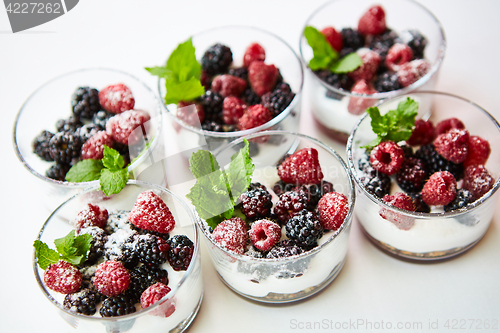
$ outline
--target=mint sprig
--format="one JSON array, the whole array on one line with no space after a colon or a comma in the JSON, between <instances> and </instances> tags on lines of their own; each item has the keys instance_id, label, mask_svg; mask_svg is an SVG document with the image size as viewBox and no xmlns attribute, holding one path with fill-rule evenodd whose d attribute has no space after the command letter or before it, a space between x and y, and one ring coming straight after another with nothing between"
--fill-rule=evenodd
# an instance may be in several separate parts
<instances>
[{"instance_id":1,"label":"mint sprig","mask_svg":"<svg viewBox=\"0 0 500 333\"><path fill-rule=\"evenodd\" d=\"M200 217L204 219L210 227L215 228L221 222L232 217L234 212L235 204L241 194L247 190L250 185L253 172L255 167L250 157L248 140L243 139L245 146L239 151L231 157L231 161L226 170L221 169L213 154L208 151L203 150L193 153L189 161L191 171L197 181L186 196L195 207Z\"/></svg>"},{"instance_id":2,"label":"mint sprig","mask_svg":"<svg viewBox=\"0 0 500 333\"><path fill-rule=\"evenodd\" d=\"M153 75L158 76L165 79L166 93L165 100L166 104L175 104L182 100L186 101L193 100L203 94L205 90L200 80L201 72L201 66L196 59L195 48L192 43L191 37L186 42L179 44L169 57L164 67L146 67L145 69Z\"/></svg>"},{"instance_id":3,"label":"mint sprig","mask_svg":"<svg viewBox=\"0 0 500 333\"><path fill-rule=\"evenodd\" d=\"M347 73L355 70L363 64L361 57L356 53L351 53L340 59L339 53L334 49L332 47L323 34L315 28L311 26L307 26L304 30L304 35L309 45L313 51L313 57L310 61L309 66L311 70L329 69L331 72L339 74L342 73Z\"/></svg>"},{"instance_id":4,"label":"mint sprig","mask_svg":"<svg viewBox=\"0 0 500 333\"><path fill-rule=\"evenodd\" d=\"M371 107L366 110L371 119L371 126L374 133L377 134L377 138L362 148L371 149L383 141L391 141L398 142L409 139L415 126L415 118L418 113L419 103L408 97L406 100L399 103L396 110L391 110L382 116L378 107Z\"/></svg>"},{"instance_id":5,"label":"mint sprig","mask_svg":"<svg viewBox=\"0 0 500 333\"><path fill-rule=\"evenodd\" d=\"M107 197L113 194L119 193L125 186L129 177L128 166L126 166L123 158L119 152L105 145L104 144L103 158L100 160L94 160L90 159L79 161L76 165L72 166L66 175L65 179L70 182L84 182L96 180L99 180L101 189Z\"/></svg>"},{"instance_id":6,"label":"mint sprig","mask_svg":"<svg viewBox=\"0 0 500 333\"><path fill-rule=\"evenodd\" d=\"M44 270L51 264L55 264L60 260L64 260L76 266L81 265L87 258L88 252L89 252L92 240L92 236L88 234L83 234L75 237L75 231L71 230L65 237L54 240L57 251L49 248L47 244L36 239L33 245L36 252L37 262L40 268Z\"/></svg>"}]
</instances>

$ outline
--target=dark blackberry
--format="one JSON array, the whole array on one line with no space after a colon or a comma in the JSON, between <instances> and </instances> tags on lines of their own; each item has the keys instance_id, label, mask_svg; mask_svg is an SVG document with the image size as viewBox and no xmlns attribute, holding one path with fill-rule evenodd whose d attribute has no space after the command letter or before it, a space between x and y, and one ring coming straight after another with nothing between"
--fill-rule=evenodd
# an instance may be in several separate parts
<instances>
[{"instance_id":1,"label":"dark blackberry","mask_svg":"<svg viewBox=\"0 0 500 333\"><path fill-rule=\"evenodd\" d=\"M155 236L161 238L166 241L169 239L169 234L167 233L162 233L154 231L142 229L132 225L132 228L137 231L139 235L143 235L150 234Z\"/></svg>"},{"instance_id":2,"label":"dark blackberry","mask_svg":"<svg viewBox=\"0 0 500 333\"><path fill-rule=\"evenodd\" d=\"M358 32L358 31L351 28L343 28L340 33L342 35L343 43L343 47L346 48L350 48L354 51L358 49L363 47L365 43L365 39L363 35Z\"/></svg>"},{"instance_id":3,"label":"dark blackberry","mask_svg":"<svg viewBox=\"0 0 500 333\"><path fill-rule=\"evenodd\" d=\"M386 68L383 65L389 49L393 45L398 41L398 34L392 30L388 29L383 34L379 35L373 36L369 43L368 47L379 54L381 58L379 69L379 73L381 68Z\"/></svg>"},{"instance_id":4,"label":"dark blackberry","mask_svg":"<svg viewBox=\"0 0 500 333\"><path fill-rule=\"evenodd\" d=\"M351 53L354 53L355 51L355 49L348 47L343 47L341 51L339 53L339 58L342 58Z\"/></svg>"},{"instance_id":5,"label":"dark blackberry","mask_svg":"<svg viewBox=\"0 0 500 333\"><path fill-rule=\"evenodd\" d=\"M124 159L125 165L128 165L130 162L131 161L130 156L130 149L128 145L127 144L123 144L115 141L112 148L119 152L120 154Z\"/></svg>"},{"instance_id":6,"label":"dark blackberry","mask_svg":"<svg viewBox=\"0 0 500 333\"><path fill-rule=\"evenodd\" d=\"M258 187L256 188L245 192L240 196L241 204L241 211L247 218L252 219L257 219L267 217L271 214L271 209L273 205L272 201L272 197L267 190Z\"/></svg>"},{"instance_id":7,"label":"dark blackberry","mask_svg":"<svg viewBox=\"0 0 500 333\"><path fill-rule=\"evenodd\" d=\"M399 145L403 150L405 158L412 157L414 157L415 156L412 147L406 143L400 143Z\"/></svg>"},{"instance_id":8,"label":"dark blackberry","mask_svg":"<svg viewBox=\"0 0 500 333\"><path fill-rule=\"evenodd\" d=\"M241 67L237 68L231 68L229 69L227 74L241 78L245 80L249 79L248 78L248 69L244 67Z\"/></svg>"},{"instance_id":9,"label":"dark blackberry","mask_svg":"<svg viewBox=\"0 0 500 333\"><path fill-rule=\"evenodd\" d=\"M85 266L82 268L80 268L80 272L82 272L82 278L83 276L82 282L81 289L89 289L89 290L94 293L96 305L97 304L103 301L108 297L100 293L92 282L92 277L94 276L95 272L96 266ZM86 269L90 269L88 270L93 273L89 274L84 273Z\"/></svg>"},{"instance_id":10,"label":"dark blackberry","mask_svg":"<svg viewBox=\"0 0 500 333\"><path fill-rule=\"evenodd\" d=\"M251 190L260 189L267 190L267 187L258 182L252 182L248 188L249 192Z\"/></svg>"},{"instance_id":11,"label":"dark blackberry","mask_svg":"<svg viewBox=\"0 0 500 333\"><path fill-rule=\"evenodd\" d=\"M304 193L308 200L308 208L312 210L316 207L319 201L323 196L324 194L335 191L333 184L327 181L322 180L320 184L309 184L300 186L298 189Z\"/></svg>"},{"instance_id":12,"label":"dark blackberry","mask_svg":"<svg viewBox=\"0 0 500 333\"><path fill-rule=\"evenodd\" d=\"M83 126L83 124L78 117L72 116L71 116L67 119L59 119L56 123L56 128L58 132L73 132L73 133L78 129Z\"/></svg>"},{"instance_id":13,"label":"dark blackberry","mask_svg":"<svg viewBox=\"0 0 500 333\"><path fill-rule=\"evenodd\" d=\"M414 157L409 157L404 159L403 163L399 171L396 176L396 179L399 185L402 190L408 193L416 192L420 192L425 183L429 176L425 164L422 160Z\"/></svg>"},{"instance_id":14,"label":"dark blackberry","mask_svg":"<svg viewBox=\"0 0 500 333\"><path fill-rule=\"evenodd\" d=\"M65 296L63 303L64 308L72 312L86 315L91 316L95 314L96 310L96 304L99 303L99 298L92 290L88 289L83 289L75 293L69 294Z\"/></svg>"},{"instance_id":15,"label":"dark blackberry","mask_svg":"<svg viewBox=\"0 0 500 333\"><path fill-rule=\"evenodd\" d=\"M415 156L423 160L426 165L428 171L430 175L438 171L448 171L453 174L457 181L463 178L463 173L464 169L462 164L456 164L452 162L447 160L436 152L433 144L431 144L422 146L416 151Z\"/></svg>"},{"instance_id":16,"label":"dark blackberry","mask_svg":"<svg viewBox=\"0 0 500 333\"><path fill-rule=\"evenodd\" d=\"M261 103L261 97L256 94L251 88L247 88L243 93L241 99L249 106L259 104Z\"/></svg>"},{"instance_id":17,"label":"dark blackberry","mask_svg":"<svg viewBox=\"0 0 500 333\"><path fill-rule=\"evenodd\" d=\"M98 91L97 89L86 87L79 87L75 92L72 97L72 102L71 102L74 115L82 119L86 119L90 120L93 118L94 114L101 110L101 106L99 102Z\"/></svg>"},{"instance_id":18,"label":"dark blackberry","mask_svg":"<svg viewBox=\"0 0 500 333\"><path fill-rule=\"evenodd\" d=\"M473 196L471 192L463 188L462 188L457 191L457 193L455 199L450 203L449 204L444 206L444 211L447 212L460 209L465 207L469 204L474 202Z\"/></svg>"},{"instance_id":19,"label":"dark blackberry","mask_svg":"<svg viewBox=\"0 0 500 333\"><path fill-rule=\"evenodd\" d=\"M53 159L55 161L61 164L71 164L72 161L80 156L81 148L83 143L79 135L69 132L58 132L53 136L49 142L49 149L50 155Z\"/></svg>"},{"instance_id":20,"label":"dark blackberry","mask_svg":"<svg viewBox=\"0 0 500 333\"><path fill-rule=\"evenodd\" d=\"M109 236L105 246L105 257L109 260L113 260L120 261L128 270L134 267L139 263L139 259L135 250L135 238L138 235L135 233L131 235L124 240L121 239L120 235L113 237L116 233Z\"/></svg>"},{"instance_id":21,"label":"dark blackberry","mask_svg":"<svg viewBox=\"0 0 500 333\"><path fill-rule=\"evenodd\" d=\"M102 317L112 317L125 315L136 312L135 301L130 295L125 294L121 294L121 295L110 297L103 301L102 306L99 312Z\"/></svg>"},{"instance_id":22,"label":"dark blackberry","mask_svg":"<svg viewBox=\"0 0 500 333\"><path fill-rule=\"evenodd\" d=\"M361 177L361 181L367 190L382 199L386 194L389 194L391 186L391 180L389 176L380 172L379 172L371 167L365 169L365 176Z\"/></svg>"},{"instance_id":23,"label":"dark blackberry","mask_svg":"<svg viewBox=\"0 0 500 333\"><path fill-rule=\"evenodd\" d=\"M412 49L414 59L419 59L424 57L424 51L427 44L426 38L422 35L421 35L419 31L415 30L405 30L400 35L401 40L405 43Z\"/></svg>"},{"instance_id":24,"label":"dark blackberry","mask_svg":"<svg viewBox=\"0 0 500 333\"><path fill-rule=\"evenodd\" d=\"M285 226L286 236L290 239L295 241L297 245L307 250L312 248L317 245L317 241L323 234L323 228L317 217L314 213L304 209L294 216L289 219Z\"/></svg>"},{"instance_id":25,"label":"dark blackberry","mask_svg":"<svg viewBox=\"0 0 500 333\"><path fill-rule=\"evenodd\" d=\"M139 261L145 264L160 265L167 261L167 253L169 249L168 243L161 238L155 236L150 234L143 235L137 236L137 240L135 244L135 251Z\"/></svg>"},{"instance_id":26,"label":"dark blackberry","mask_svg":"<svg viewBox=\"0 0 500 333\"><path fill-rule=\"evenodd\" d=\"M89 123L79 128L76 132L81 138L84 144L87 140L98 132L103 130L101 127L93 123Z\"/></svg>"},{"instance_id":27,"label":"dark blackberry","mask_svg":"<svg viewBox=\"0 0 500 333\"><path fill-rule=\"evenodd\" d=\"M288 107L294 98L295 94L291 92L287 92L286 90L277 89L273 91L268 93L267 93L262 96L262 103L271 113L273 117L276 117Z\"/></svg>"},{"instance_id":28,"label":"dark blackberry","mask_svg":"<svg viewBox=\"0 0 500 333\"><path fill-rule=\"evenodd\" d=\"M209 48L204 54L201 60L202 68L208 75L212 76L216 74L221 74L227 71L228 68L232 62L232 53L229 47L218 43Z\"/></svg>"},{"instance_id":29,"label":"dark blackberry","mask_svg":"<svg viewBox=\"0 0 500 333\"><path fill-rule=\"evenodd\" d=\"M393 72L385 72L378 76L374 83L374 88L379 92L385 92L397 90L403 88L400 84L398 80L398 76L397 73Z\"/></svg>"},{"instance_id":30,"label":"dark blackberry","mask_svg":"<svg viewBox=\"0 0 500 333\"><path fill-rule=\"evenodd\" d=\"M223 127L220 123L213 121L209 121L205 120L201 125L203 130L207 131L218 132L223 132Z\"/></svg>"},{"instance_id":31,"label":"dark blackberry","mask_svg":"<svg viewBox=\"0 0 500 333\"><path fill-rule=\"evenodd\" d=\"M296 184L290 183L285 183L284 181L280 180L274 184L272 188L273 192L278 196L280 196L284 193L290 191L292 191L296 186Z\"/></svg>"},{"instance_id":32,"label":"dark blackberry","mask_svg":"<svg viewBox=\"0 0 500 333\"><path fill-rule=\"evenodd\" d=\"M46 161L53 161L53 159L50 155L49 148L49 144L50 140L54 135L54 134L48 131L44 130L35 138L32 144L33 150L33 152L41 158Z\"/></svg>"},{"instance_id":33,"label":"dark blackberry","mask_svg":"<svg viewBox=\"0 0 500 333\"><path fill-rule=\"evenodd\" d=\"M107 241L107 236L104 230L98 227L88 227L80 230L80 234L88 234L92 236L91 246L87 256L87 261L86 259L85 264L91 264L95 263L98 259L104 255L104 247Z\"/></svg>"},{"instance_id":34,"label":"dark blackberry","mask_svg":"<svg viewBox=\"0 0 500 333\"><path fill-rule=\"evenodd\" d=\"M292 92L291 88L289 84L284 82L280 82L282 83L277 83L275 89L273 90L280 90L285 92L290 93Z\"/></svg>"},{"instance_id":35,"label":"dark blackberry","mask_svg":"<svg viewBox=\"0 0 500 333\"><path fill-rule=\"evenodd\" d=\"M290 218L298 213L304 209L307 208L308 202L307 198L304 193L293 191L289 191L282 194L279 199L274 208L273 212L276 217L280 223L285 224Z\"/></svg>"},{"instance_id":36,"label":"dark blackberry","mask_svg":"<svg viewBox=\"0 0 500 333\"><path fill-rule=\"evenodd\" d=\"M221 95L211 90L207 90L200 98L200 104L203 105L205 116L205 121L216 121L222 123L223 98Z\"/></svg>"},{"instance_id":37,"label":"dark blackberry","mask_svg":"<svg viewBox=\"0 0 500 333\"><path fill-rule=\"evenodd\" d=\"M430 207L422 200L422 196L421 192L417 192L419 193L410 193L408 194L413 200L416 212L430 213Z\"/></svg>"},{"instance_id":38,"label":"dark blackberry","mask_svg":"<svg viewBox=\"0 0 500 333\"><path fill-rule=\"evenodd\" d=\"M266 256L267 258L271 259L276 258L280 258L289 257L294 255L298 255L304 252L302 248L296 245L295 241L288 239L284 239L286 240L282 240L275 244L275 246L270 250Z\"/></svg>"},{"instance_id":39,"label":"dark blackberry","mask_svg":"<svg viewBox=\"0 0 500 333\"><path fill-rule=\"evenodd\" d=\"M48 169L46 171L45 176L49 178L60 181L65 181L65 177L70 168L70 165L64 164L56 163L53 165Z\"/></svg>"},{"instance_id":40,"label":"dark blackberry","mask_svg":"<svg viewBox=\"0 0 500 333\"><path fill-rule=\"evenodd\" d=\"M345 74L337 74L333 73L329 70L319 70L315 71L316 75L322 80L335 88L339 89L343 89L347 91L351 89L354 82L353 81L350 77Z\"/></svg>"},{"instance_id":41,"label":"dark blackberry","mask_svg":"<svg viewBox=\"0 0 500 333\"><path fill-rule=\"evenodd\" d=\"M186 270L189 266L194 250L194 245L192 241L188 237L184 235L175 235L167 242L170 246L170 250L168 252L168 261L172 268L176 271L182 270Z\"/></svg>"},{"instance_id":42,"label":"dark blackberry","mask_svg":"<svg viewBox=\"0 0 500 333\"><path fill-rule=\"evenodd\" d=\"M104 110L100 110L93 116L92 121L92 122L98 126L103 130L106 128L106 124L107 122L114 114L108 112Z\"/></svg>"},{"instance_id":43,"label":"dark blackberry","mask_svg":"<svg viewBox=\"0 0 500 333\"><path fill-rule=\"evenodd\" d=\"M130 284L128 289L131 295L138 301L144 291L150 286L158 282L160 282L166 285L168 284L168 272L165 270L155 266L146 265L142 265L134 268L129 271L130 275Z\"/></svg>"},{"instance_id":44,"label":"dark blackberry","mask_svg":"<svg viewBox=\"0 0 500 333\"><path fill-rule=\"evenodd\" d=\"M365 171L372 168L369 159L370 161L370 157L368 153L365 153L358 161L358 169L366 173L368 171Z\"/></svg>"}]
</instances>

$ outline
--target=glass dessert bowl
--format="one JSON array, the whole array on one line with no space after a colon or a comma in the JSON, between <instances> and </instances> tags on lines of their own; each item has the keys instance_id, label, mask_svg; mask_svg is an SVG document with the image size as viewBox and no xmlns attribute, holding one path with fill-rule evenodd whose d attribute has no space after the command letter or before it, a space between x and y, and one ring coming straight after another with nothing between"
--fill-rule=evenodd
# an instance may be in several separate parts
<instances>
[{"instance_id":1,"label":"glass dessert bowl","mask_svg":"<svg viewBox=\"0 0 500 333\"><path fill-rule=\"evenodd\" d=\"M316 121L320 128L336 140L346 142L352 129L367 108L387 98L391 98L417 90L430 90L434 89L445 52L446 44L443 28L435 16L419 4L411 0L356 1L342 0L334 0L323 5L314 12L306 22L305 27L314 27L323 34L341 58L352 52L361 56L363 64L353 72L333 74L329 69L311 69L310 61L313 57L313 52L304 34L300 37L300 57L307 67L306 71L309 78L307 100ZM371 31L364 22L375 21L378 30Z\"/></svg>"},{"instance_id":2,"label":"glass dessert bowl","mask_svg":"<svg viewBox=\"0 0 500 333\"><path fill-rule=\"evenodd\" d=\"M36 177L36 183L43 196L47 207L52 210L63 201L83 189L97 182L73 182L65 181L65 176L70 167L83 158L98 159L102 157L102 143L117 150L124 156L128 170L136 176L141 172L141 168L147 166L155 154L161 154L155 158L160 158L163 147L160 134L162 122L161 105L154 92L143 83L129 74L111 69L94 68L79 70L62 75L47 82L30 95L19 111L14 126L14 146L17 156L30 173ZM123 124L133 124L122 137L117 138L113 136L116 131L107 129L108 121L114 115L116 120L129 117ZM84 146L91 147L90 142L99 140L100 156L96 156L90 147L84 157ZM102 91L103 101L108 101L106 106L101 106L98 88ZM123 127L115 122L114 128ZM52 153L50 151L53 138ZM97 139L98 132L101 137Z\"/></svg>"},{"instance_id":3,"label":"glass dessert bowl","mask_svg":"<svg viewBox=\"0 0 500 333\"><path fill-rule=\"evenodd\" d=\"M397 167L398 154L403 157L400 169L394 172L379 168L373 163L378 163L377 151L383 151L380 147L373 148L368 157L365 146L378 137L372 129L369 115L364 116L352 131L347 147L348 163L355 180L358 203L355 214L366 235L380 248L402 258L421 260L445 259L463 253L475 245L487 231L493 216L498 192L500 169L499 149L500 127L496 120L486 111L477 105L463 98L446 93L432 92L416 92L386 101L378 106L383 116L409 98L419 103L416 126L406 144L384 141L379 145L392 146L387 152L385 164ZM432 114L429 120L421 119L422 115ZM400 148L393 149L397 144Z\"/></svg>"},{"instance_id":4,"label":"glass dessert bowl","mask_svg":"<svg viewBox=\"0 0 500 333\"><path fill-rule=\"evenodd\" d=\"M227 172L229 179L235 168L232 163L239 163L241 150L245 145L244 140L256 143L258 150L248 152L255 168L248 188L240 188L242 194L234 198L236 205L233 215L224 218L216 225L200 217L196 222L204 236L213 265L223 282L236 293L253 300L269 303L285 303L307 298L323 289L339 274L345 261L355 198L352 180L341 157L335 151L316 140L304 135L280 131L266 131L238 139L217 151L215 156L222 167L228 163ZM303 159L307 160L308 167L295 174L308 175L303 178L288 178L283 175L292 169L290 164ZM200 216L206 217L193 200L194 188L203 181L197 177L197 182L188 196L195 205ZM230 191L234 197L236 190L234 186ZM210 200L212 207L216 206L216 200ZM286 206L292 202L296 203L293 208ZM282 172L278 177L277 164Z\"/></svg>"},{"instance_id":5,"label":"glass dessert bowl","mask_svg":"<svg viewBox=\"0 0 500 333\"><path fill-rule=\"evenodd\" d=\"M182 152L205 146L211 152L237 138L264 130L275 130L298 131L300 118L303 77L303 71L300 60L292 48L276 35L254 27L238 26L228 26L215 28L201 32L192 36L192 43L195 49L195 57L201 66L201 82L205 88L205 93L195 99L177 102L165 101L168 94L164 78L159 79L159 90L167 112L172 120L176 133L176 140ZM224 66L216 66L218 57L224 58ZM255 105L265 105L269 113ZM196 110L192 104L196 102ZM196 117L190 116L198 112ZM200 106L204 111L199 111Z\"/></svg>"},{"instance_id":6,"label":"glass dessert bowl","mask_svg":"<svg viewBox=\"0 0 500 333\"><path fill-rule=\"evenodd\" d=\"M42 291L50 302L59 310L59 314L71 325L75 332L181 332L188 327L197 314L202 301L203 287L198 233L195 224L194 213L184 201L168 190L158 186L139 181L131 180L120 193L107 197L97 187L91 187L72 197L58 207L45 222L35 243L43 242L54 249L54 240L61 238L76 229L77 237L92 235L91 248L84 262L76 265L77 272L73 280L78 284L66 289L64 282L57 285L64 290L54 291L54 283L53 268L61 263L67 266L76 267L62 260L45 268L45 273L39 264L40 260L36 251L33 261L34 273ZM151 192L157 196L152 199L163 202L155 211L166 209L175 223L168 226L168 234L164 233L167 229L152 232L133 226L129 214L140 211L139 200L149 200L150 196L143 195ZM178 241L187 237L191 258L181 263L171 255L172 250L187 243ZM158 248L164 251L160 246L168 246L164 255L147 255L147 251L137 252L151 239L157 241ZM100 226L81 218L93 215L91 211L97 207L102 213L105 209L108 215ZM122 277L121 282L111 282L111 275L106 275L103 265L116 266ZM156 294L152 301L145 296L155 288L162 288L167 294ZM123 285L123 275L127 276L128 285ZM124 305L113 306L119 298ZM87 297L86 303L80 297L84 292ZM60 246L56 244L57 251L63 255ZM105 235L104 241L100 241L100 233ZM70 220L66 216L73 216Z\"/></svg>"}]
</instances>

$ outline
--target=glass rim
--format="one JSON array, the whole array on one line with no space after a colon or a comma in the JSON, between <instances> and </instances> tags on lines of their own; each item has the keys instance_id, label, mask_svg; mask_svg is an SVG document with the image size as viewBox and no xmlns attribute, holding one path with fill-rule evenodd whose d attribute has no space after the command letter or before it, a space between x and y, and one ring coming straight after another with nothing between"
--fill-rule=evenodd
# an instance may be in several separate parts
<instances>
[{"instance_id":1,"label":"glass rim","mask_svg":"<svg viewBox=\"0 0 500 333\"><path fill-rule=\"evenodd\" d=\"M158 78L158 90L162 106L168 115L181 126L191 131L199 134L205 136L221 138L231 138L248 135L261 131L276 125L285 119L300 103L304 82L304 71L300 57L296 53L287 42L277 35L266 30L254 26L238 25L229 25L214 27L197 33L192 36L193 38L219 30L230 29L251 30L255 30L272 37L283 44L292 54L297 61L298 68L300 68L300 83L299 88L295 93L295 95L291 102L280 114L264 124L257 127L241 131L223 132L207 131L197 127L187 124L178 118L170 110L168 106L174 104L166 104L162 93L164 82L163 78Z\"/></svg>"},{"instance_id":2,"label":"glass rim","mask_svg":"<svg viewBox=\"0 0 500 333\"><path fill-rule=\"evenodd\" d=\"M406 94L419 88L429 81L433 77L438 73L445 56L447 43L445 33L443 27L437 17L423 5L413 0L401 0L415 5L419 7L431 17L439 28L442 38L438 51L438 58L431 64L431 68L429 72L412 84L406 87L396 90L385 92L378 92L370 95L354 93L342 89L336 88L320 79L315 72L311 70L304 59L302 45L305 39L303 32L315 15L322 11L331 4L343 0L330 0L319 7L308 17L300 35L299 44L299 52L301 60L308 71L314 78L317 81L329 90L342 95L350 97L362 97L365 99L384 99L391 98Z\"/></svg>"},{"instance_id":3,"label":"glass rim","mask_svg":"<svg viewBox=\"0 0 500 333\"><path fill-rule=\"evenodd\" d=\"M78 319L82 319L96 321L114 322L134 319L155 310L166 301L175 297L177 291L191 274L194 269L195 263L200 255L200 244L199 234L196 226L197 214L188 205L183 199L168 189L158 185L138 180L128 180L127 185L136 185L150 189L158 190L175 199L185 209L193 223L192 225L194 232L194 238L193 242L195 245L192 258L189 266L180 280L175 286L171 287L171 291L160 300L153 305L149 307L130 314L116 317L101 317L89 316L72 312L64 308L64 306L51 296L43 282L43 278L39 273L39 268L37 262L36 253L33 249L32 263L35 277L39 287L47 298L53 304L60 310ZM50 220L57 215L58 211L71 201L79 196L101 189L97 186L92 186L72 196L59 205L50 215L43 224L37 236L39 241L43 233Z\"/></svg>"},{"instance_id":4,"label":"glass rim","mask_svg":"<svg viewBox=\"0 0 500 333\"><path fill-rule=\"evenodd\" d=\"M20 161L30 173L43 181L49 182L54 185L71 188L80 188L89 186L93 186L99 182L97 180L84 182L76 182L60 181L44 176L31 167L19 149L17 132L18 130L19 120L25 108L34 96L48 85L54 82L67 77L84 72L99 71L110 72L127 76L143 86L154 98L158 111L159 120L157 127L158 132L151 142L151 144L142 155L137 158L128 168L128 171L131 172L135 169L147 158L148 158L158 143L162 128L162 111L161 104L153 90L141 80L134 76L126 72L116 69L101 67L93 67L89 68L84 68L64 73L52 78L41 85L28 96L21 106L15 118L13 129L13 144L16 155Z\"/></svg>"},{"instance_id":5,"label":"glass rim","mask_svg":"<svg viewBox=\"0 0 500 333\"><path fill-rule=\"evenodd\" d=\"M384 208L398 212L399 214L411 217L423 219L427 219L439 217L453 217L461 215L476 209L484 202L494 195L496 191L500 188L500 177L497 178L492 188L479 199L458 210L447 212L432 213L416 212L411 212L388 204L380 198L370 193L362 184L357 174L353 154L354 137L358 129L363 121L368 118L368 114L364 113L352 130L347 142L346 148L347 160L350 170L355 170L351 172L357 187L359 187L365 195L373 202ZM468 99L447 92L431 91L417 91L409 94L398 96L391 99L384 100L377 104L377 106L394 101L394 100L406 97L408 95L432 95L444 97L454 98L474 107L479 111L484 113L493 123L500 134L500 125L492 115L482 107Z\"/></svg>"},{"instance_id":6,"label":"glass rim","mask_svg":"<svg viewBox=\"0 0 500 333\"><path fill-rule=\"evenodd\" d=\"M347 230L352 223L355 202L356 200L356 193L352 176L349 172L347 164L343 160L341 156L332 148L328 146L316 139L304 134L278 130L265 131L238 138L218 149L213 153L215 157L225 150L243 142L243 139L249 139L272 135L288 135L303 139L309 140L320 147L324 149L336 158L341 165L347 177L350 189L350 193L351 199L349 203L349 210L341 226L330 236L328 240L312 249L304 252L300 254L281 258L258 258L233 252L226 249L221 246L208 234L204 224L204 220L195 211L197 219L196 220L198 225L207 239L215 246L229 256L241 261L263 263L263 264L270 263L287 263L291 261L300 259L314 255L320 251Z\"/></svg>"}]
</instances>

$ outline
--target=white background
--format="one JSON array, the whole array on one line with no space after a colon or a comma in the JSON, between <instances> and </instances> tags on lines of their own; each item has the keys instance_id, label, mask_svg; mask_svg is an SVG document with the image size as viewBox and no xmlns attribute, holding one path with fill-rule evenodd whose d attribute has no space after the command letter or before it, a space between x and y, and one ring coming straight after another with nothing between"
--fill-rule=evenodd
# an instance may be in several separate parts
<instances>
[{"instance_id":1,"label":"white background","mask_svg":"<svg viewBox=\"0 0 500 333\"><path fill-rule=\"evenodd\" d=\"M67 325L40 292L32 272L32 243L48 214L31 188L33 178L17 159L12 148L12 129L15 115L28 95L49 79L69 71L86 67L109 67L126 71L140 78L156 90L156 79L150 76L142 67L162 64L172 49L189 36L210 27L234 24L254 25L278 34L297 51L300 33L307 18L325 0L292 1L288 0L218 1L84 0L65 15L53 21L20 33L12 34L5 11L0 8L0 101L3 185L1 190L0 231L0 332L62 332ZM331 320L342 323L361 319L376 323L421 322L426 330L430 321L439 323L440 331L448 331L444 326L447 319L500 320L500 214L497 210L491 226L479 244L466 254L450 261L431 264L414 264L394 259L375 248L362 236L356 220L353 225L346 265L335 281L322 292L308 300L285 306L267 306L245 300L227 289L218 278L207 257L203 261L205 296L201 311L188 332L292 332L303 331L291 323ZM419 1L438 17L445 29L448 45L437 88L471 99L500 119L499 79L500 75L500 45L498 41L500 29L500 1L490 0L461 1L423 0ZM305 104L301 131L317 137L342 152L345 148L317 133L308 109ZM471 331L468 320L466 329L449 331ZM366 331L361 327L351 332Z\"/></svg>"}]
</instances>

